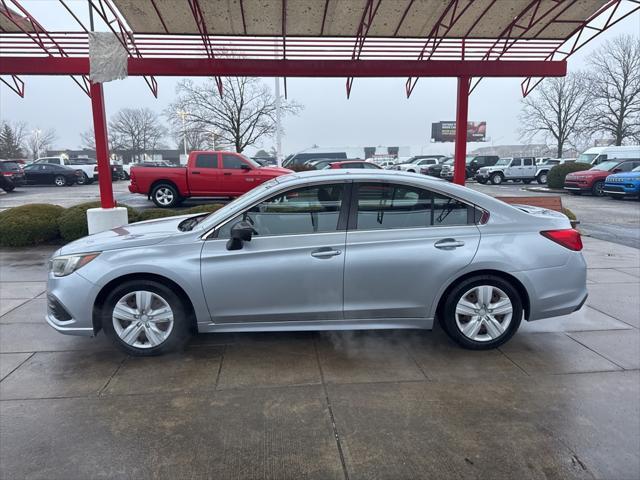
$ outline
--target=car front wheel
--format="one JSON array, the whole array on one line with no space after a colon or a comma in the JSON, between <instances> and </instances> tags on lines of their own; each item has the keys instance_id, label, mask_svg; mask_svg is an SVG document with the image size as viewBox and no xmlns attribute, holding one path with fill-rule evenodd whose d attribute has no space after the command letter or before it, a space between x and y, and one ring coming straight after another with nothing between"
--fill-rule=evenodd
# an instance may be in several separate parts
<instances>
[{"instance_id":1,"label":"car front wheel","mask_svg":"<svg viewBox=\"0 0 640 480\"><path fill-rule=\"evenodd\" d=\"M545 172L541 173L536 177L536 179L538 184L546 184L547 182L547 173Z\"/></svg>"},{"instance_id":2,"label":"car front wheel","mask_svg":"<svg viewBox=\"0 0 640 480\"><path fill-rule=\"evenodd\" d=\"M604 192L603 193L604 183L603 181L598 181L596 182L595 182L592 188L592 194L595 196L603 196Z\"/></svg>"},{"instance_id":3,"label":"car front wheel","mask_svg":"<svg viewBox=\"0 0 640 480\"><path fill-rule=\"evenodd\" d=\"M188 337L188 323L185 306L179 296L162 283L149 280L132 280L117 287L107 296L102 313L102 325L106 333L117 346L133 356L149 356L156 355L180 348Z\"/></svg>"},{"instance_id":4,"label":"car front wheel","mask_svg":"<svg viewBox=\"0 0 640 480\"><path fill-rule=\"evenodd\" d=\"M491 175L490 180L493 185L498 185L503 183L504 179L504 177L502 173L495 173Z\"/></svg>"},{"instance_id":5,"label":"car front wheel","mask_svg":"<svg viewBox=\"0 0 640 480\"><path fill-rule=\"evenodd\" d=\"M477 276L465 280L453 288L446 299L440 320L447 334L457 343L466 349L483 350L495 348L503 344L511 338L519 327L523 314L522 300L516 289L508 282L499 277L491 276Z\"/></svg>"}]
</instances>

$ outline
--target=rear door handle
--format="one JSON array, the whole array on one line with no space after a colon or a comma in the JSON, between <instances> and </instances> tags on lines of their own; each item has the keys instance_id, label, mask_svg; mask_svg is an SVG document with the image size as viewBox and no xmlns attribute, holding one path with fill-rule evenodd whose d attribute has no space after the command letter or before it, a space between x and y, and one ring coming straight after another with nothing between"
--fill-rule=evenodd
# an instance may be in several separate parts
<instances>
[{"instance_id":1,"label":"rear door handle","mask_svg":"<svg viewBox=\"0 0 640 480\"><path fill-rule=\"evenodd\" d=\"M434 245L436 248L448 250L453 249L464 246L466 244L462 241L458 241L452 238L446 238L448 239L443 239L436 242L435 243Z\"/></svg>"},{"instance_id":2,"label":"rear door handle","mask_svg":"<svg viewBox=\"0 0 640 480\"><path fill-rule=\"evenodd\" d=\"M195 175L198 174L202 173L199 171L192 171L191 173Z\"/></svg>"},{"instance_id":3,"label":"rear door handle","mask_svg":"<svg viewBox=\"0 0 640 480\"><path fill-rule=\"evenodd\" d=\"M233 173L225 172L227 173L223 173L223 175L227 176L231 176L232 174Z\"/></svg>"},{"instance_id":4,"label":"rear door handle","mask_svg":"<svg viewBox=\"0 0 640 480\"><path fill-rule=\"evenodd\" d=\"M325 247L327 248L322 248L311 252L311 256L315 257L316 258L328 258L339 255L342 253L340 250L335 250L330 247Z\"/></svg>"}]
</instances>

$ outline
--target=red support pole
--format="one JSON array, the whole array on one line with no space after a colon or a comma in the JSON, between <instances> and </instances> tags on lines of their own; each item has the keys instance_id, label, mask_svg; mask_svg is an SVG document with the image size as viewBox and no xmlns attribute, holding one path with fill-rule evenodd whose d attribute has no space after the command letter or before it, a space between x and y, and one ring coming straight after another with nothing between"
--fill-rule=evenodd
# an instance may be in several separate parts
<instances>
[{"instance_id":1,"label":"red support pole","mask_svg":"<svg viewBox=\"0 0 640 480\"><path fill-rule=\"evenodd\" d=\"M96 152L99 179L99 184L101 204L101 208L114 208L115 204L113 194L109 159L107 127L105 113L103 91L102 84L91 82L90 88L94 128Z\"/></svg>"},{"instance_id":2,"label":"red support pole","mask_svg":"<svg viewBox=\"0 0 640 480\"><path fill-rule=\"evenodd\" d=\"M468 112L469 84L469 77L458 77L457 100L456 125L455 150L454 159L454 177L453 182L460 185L465 185L467 132Z\"/></svg>"}]
</instances>

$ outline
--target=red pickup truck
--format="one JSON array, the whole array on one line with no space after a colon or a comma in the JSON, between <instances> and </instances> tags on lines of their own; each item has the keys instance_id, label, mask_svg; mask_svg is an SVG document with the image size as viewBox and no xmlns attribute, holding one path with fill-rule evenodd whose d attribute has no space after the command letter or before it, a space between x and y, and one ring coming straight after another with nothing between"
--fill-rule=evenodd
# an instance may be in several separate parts
<instances>
[{"instance_id":1,"label":"red pickup truck","mask_svg":"<svg viewBox=\"0 0 640 480\"><path fill-rule=\"evenodd\" d=\"M194 151L189 154L187 167L163 167L133 167L130 172L130 180L129 191L133 193L146 194L158 207L165 208L175 207L186 198L193 197L235 197L243 194L260 184L275 177L292 172L291 170L279 167L263 167L240 154L221 151Z\"/></svg>"}]
</instances>

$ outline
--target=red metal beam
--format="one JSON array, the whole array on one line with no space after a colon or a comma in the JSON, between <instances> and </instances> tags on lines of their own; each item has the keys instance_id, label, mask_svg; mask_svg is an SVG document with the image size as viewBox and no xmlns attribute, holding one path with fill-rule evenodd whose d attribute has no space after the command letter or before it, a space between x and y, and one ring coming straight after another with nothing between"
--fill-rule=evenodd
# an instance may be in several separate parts
<instances>
[{"instance_id":1,"label":"red metal beam","mask_svg":"<svg viewBox=\"0 0 640 480\"><path fill-rule=\"evenodd\" d=\"M189 5L204 46L209 59L215 59L215 54L213 50L205 20L198 0L188 0ZM223 84L220 76L216 76L215 81L220 95L222 96L223 92Z\"/></svg>"},{"instance_id":2,"label":"red metal beam","mask_svg":"<svg viewBox=\"0 0 640 480\"><path fill-rule=\"evenodd\" d=\"M560 45L549 54L547 59L553 59L558 54L562 55L565 60L589 42L609 28L630 15L640 10L640 1L636 0L630 0L635 6L628 11L621 14L616 18L616 15L621 4L621 0L611 0L586 20L586 21L574 22L579 24L577 29L568 37L568 41ZM527 77L521 84L522 94L525 98L542 80L542 78ZM605 15L606 10L610 10L604 23L602 26L593 26L589 24L601 15ZM586 38L582 35L587 29L595 32ZM569 51L564 51L559 50L569 42ZM570 20L555 20L555 22L561 22L566 23Z\"/></svg>"},{"instance_id":3,"label":"red metal beam","mask_svg":"<svg viewBox=\"0 0 640 480\"><path fill-rule=\"evenodd\" d=\"M155 0L150 0L151 3L166 33L169 34L170 32L160 12L160 11L155 2Z\"/></svg>"},{"instance_id":4,"label":"red metal beam","mask_svg":"<svg viewBox=\"0 0 640 480\"><path fill-rule=\"evenodd\" d=\"M15 75L11 75L11 79L12 83L5 79L0 77L0 81L5 84L9 88L20 97L24 98L25 90L25 85L23 81L19 77Z\"/></svg>"},{"instance_id":5,"label":"red metal beam","mask_svg":"<svg viewBox=\"0 0 640 480\"><path fill-rule=\"evenodd\" d=\"M381 3L381 0L367 0L356 34L355 44L353 49L352 60L359 60L371 25ZM349 98L354 78L349 76L346 81L346 86L347 98Z\"/></svg>"},{"instance_id":6,"label":"red metal beam","mask_svg":"<svg viewBox=\"0 0 640 480\"><path fill-rule=\"evenodd\" d=\"M218 59L214 62L206 58L128 58L128 75L133 76L151 75L166 76L213 76L320 77L400 77L405 76L438 77L480 76L491 77L566 76L567 66L566 61L476 61L444 60L430 61L408 60L404 61L390 60L369 60L365 61L343 60L268 60L246 59ZM17 57L1 56L0 61L0 74L35 75L85 75L89 73L89 59L85 57Z\"/></svg>"},{"instance_id":7,"label":"red metal beam","mask_svg":"<svg viewBox=\"0 0 640 480\"><path fill-rule=\"evenodd\" d=\"M451 0L432 29L418 57L419 61L430 60L436 50L453 27L474 2L469 2L458 12L459 0ZM417 83L419 78L415 78L409 77L406 82L405 89L407 98L409 98Z\"/></svg>"},{"instance_id":8,"label":"red metal beam","mask_svg":"<svg viewBox=\"0 0 640 480\"><path fill-rule=\"evenodd\" d=\"M415 0L410 0L394 32L393 36L396 37L405 19Z\"/></svg>"},{"instance_id":9,"label":"red metal beam","mask_svg":"<svg viewBox=\"0 0 640 480\"><path fill-rule=\"evenodd\" d=\"M102 83L91 83L90 87L96 151L99 184L101 203L101 208L111 208L115 207L113 193L109 160L107 125L105 113Z\"/></svg>"},{"instance_id":10,"label":"red metal beam","mask_svg":"<svg viewBox=\"0 0 640 480\"><path fill-rule=\"evenodd\" d=\"M454 157L454 177L453 182L460 185L465 185L466 169L466 152L467 134L469 89L470 79L467 77L458 77L457 98L456 127Z\"/></svg>"}]
</instances>

